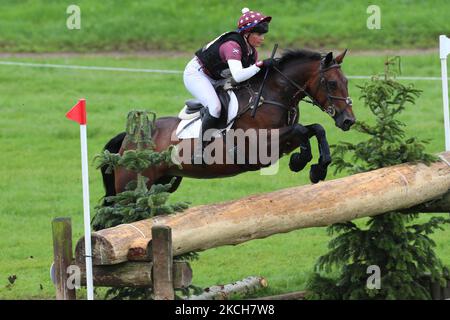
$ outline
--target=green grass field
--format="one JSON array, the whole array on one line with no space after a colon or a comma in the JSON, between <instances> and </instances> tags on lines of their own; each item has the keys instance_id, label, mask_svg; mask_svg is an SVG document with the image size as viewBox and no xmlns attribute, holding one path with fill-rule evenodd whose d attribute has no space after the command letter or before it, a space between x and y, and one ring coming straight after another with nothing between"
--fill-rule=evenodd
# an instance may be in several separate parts
<instances>
[{"instance_id":1,"label":"green grass field","mask_svg":"<svg viewBox=\"0 0 450 320\"><path fill-rule=\"evenodd\" d=\"M269 0L247 1L229 0L225 2L220 0L150 0L119 1L109 0L18 0L1 0L0 5L0 51L27 52L68 51L88 52L94 50L104 51L119 50L195 50L225 31L234 29L242 8L246 6L272 16L271 30L266 40L271 44L278 42L284 46L310 47L314 48L347 47L355 49L406 48L425 48L436 47L438 36L448 30L448 13L450 6L448 0L432 0L428 1L414 0L379 0L375 2L367 0L351 0L338 2L331 0L314 0L310 1L290 0L275 1ZM66 21L69 16L66 12L67 7L75 3L81 8L81 30L67 30ZM368 30L366 22L370 15L367 11L368 5L377 4L381 11L381 30Z\"/></svg>"},{"instance_id":2,"label":"green grass field","mask_svg":"<svg viewBox=\"0 0 450 320\"><path fill-rule=\"evenodd\" d=\"M49 268L52 258L51 219L60 216L71 216L73 222L74 242L83 235L82 214L79 130L77 125L64 118L65 113L81 97L87 98L89 155L91 159L113 135L123 130L127 112L132 109L147 109L157 112L158 116L176 115L189 94L184 88L181 75L173 75L18 67L0 65L0 135L2 151L0 155L1 166L0 195L0 299L53 299L54 289L49 279ZM325 252L328 240L324 227L282 234L232 247L217 248L201 253L200 260L193 264L195 285L203 286L231 282L250 275L266 276L270 285L264 294L274 294L303 289L317 257ZM280 172L274 177L261 176L258 172L247 173L233 178L210 180L185 179L170 201L190 201L194 205L235 199L252 194L309 183L307 170L297 174L291 173L287 166L288 157L280 162ZM444 150L442 109L440 81L416 81L415 86L424 91L417 104L407 109L401 119L406 123L408 134L431 140L426 150L435 153ZM154 68L182 70L190 57L163 58L125 57L94 57L47 58L9 58L16 61L139 68ZM330 144L340 141L355 141L362 138L352 131L346 133L338 130L327 116L311 105L301 105L301 122L306 124L316 122L325 125ZM403 76L439 76L439 61L436 55L420 55L403 57ZM342 68L347 75L369 75L382 71L384 57L352 56L350 52ZM438 254L446 264L450 265L450 252L448 248L450 233L448 229L435 233ZM93 208L103 195L100 173L90 166L91 204ZM369 112L358 102L359 92L356 86L366 80L351 80L349 88L355 102L354 111L359 119L368 120ZM17 275L15 285L8 286L8 275Z\"/></svg>"}]
</instances>

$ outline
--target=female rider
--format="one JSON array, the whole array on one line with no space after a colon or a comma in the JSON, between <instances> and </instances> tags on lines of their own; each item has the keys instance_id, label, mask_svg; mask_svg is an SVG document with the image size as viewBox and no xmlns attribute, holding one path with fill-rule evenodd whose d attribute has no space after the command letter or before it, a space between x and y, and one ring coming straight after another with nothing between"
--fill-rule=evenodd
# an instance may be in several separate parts
<instances>
[{"instance_id":1,"label":"female rider","mask_svg":"<svg viewBox=\"0 0 450 320\"><path fill-rule=\"evenodd\" d=\"M196 52L194 57L187 65L184 72L184 83L189 92L205 106L205 111L202 116L202 121L200 141L202 142L201 152L203 153L203 137L206 130L213 128L220 116L221 108L221 104L214 88L214 84L223 79L231 76L235 82L239 83L249 79L259 72L263 68L268 68L272 66L274 62L271 58L262 61L258 61L258 54L256 48L260 46L264 41L264 37L269 28L270 16L265 16L261 13L244 8L238 22L238 29L221 35Z\"/></svg>"}]
</instances>

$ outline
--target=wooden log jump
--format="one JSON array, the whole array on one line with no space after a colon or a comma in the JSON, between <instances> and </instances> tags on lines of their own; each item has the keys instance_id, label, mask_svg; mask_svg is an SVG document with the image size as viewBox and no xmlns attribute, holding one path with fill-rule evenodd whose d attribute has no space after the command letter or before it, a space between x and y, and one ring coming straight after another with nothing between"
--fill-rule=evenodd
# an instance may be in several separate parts
<instances>
[{"instance_id":1,"label":"wooden log jump","mask_svg":"<svg viewBox=\"0 0 450 320\"><path fill-rule=\"evenodd\" d=\"M155 226L151 228L156 249L152 254L152 262L128 262L112 265L93 265L93 281L95 287L142 287L153 288L154 300L171 300L175 299L174 289L186 288L192 284L192 270L188 262L180 261L173 261L171 229L165 226ZM70 218L55 218L52 223L54 256L54 261L51 268L51 274L56 290L56 300L76 300L75 284L78 278L79 285L86 285L86 273L84 261L77 263L72 257L72 231ZM77 274L72 274L69 282L69 272L78 270Z\"/></svg>"},{"instance_id":2,"label":"wooden log jump","mask_svg":"<svg viewBox=\"0 0 450 320\"><path fill-rule=\"evenodd\" d=\"M105 265L121 263L130 260L151 261L152 242L151 231L153 225L166 225L172 229L173 239L173 256L193 251L199 251L225 245L233 245L254 239L264 238L274 234L283 233L303 228L327 226L334 223L348 221L359 218L378 215L386 212L403 210L414 211L419 207L425 211L436 210L449 212L450 166L450 152L440 154L441 160L429 165L408 163L376 170L316 184L289 188L273 192L249 196L238 200L216 204L193 207L180 214L158 217L99 231L92 234L93 265ZM76 247L76 260L84 258L84 241L82 237ZM431 201L431 205L423 205Z\"/></svg>"}]
</instances>

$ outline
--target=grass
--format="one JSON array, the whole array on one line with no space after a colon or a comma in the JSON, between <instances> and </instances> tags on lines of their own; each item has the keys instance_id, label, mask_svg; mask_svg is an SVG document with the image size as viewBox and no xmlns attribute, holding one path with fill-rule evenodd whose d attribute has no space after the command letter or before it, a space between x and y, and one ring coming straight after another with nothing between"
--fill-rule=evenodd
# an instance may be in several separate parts
<instances>
[{"instance_id":1,"label":"grass","mask_svg":"<svg viewBox=\"0 0 450 320\"><path fill-rule=\"evenodd\" d=\"M17 52L79 51L86 52L94 50L103 51L118 50L122 51L141 50L195 50L225 31L235 29L242 7L247 6L272 16L271 30L267 38L269 44L277 42L285 46L296 46L318 48L325 47L349 47L354 49L409 48L422 48L437 47L438 36L448 31L447 14L449 7L448 1L444 0L422 1L418 0L377 0L381 15L381 30L371 30L367 29L367 20L371 14L367 13L368 6L375 4L368 0L349 0L338 4L332 0L321 0L303 1L293 0L273 1L269 0L247 1L230 0L225 2L217 0L173 0L169 1L153 0L116 1L112 0L80 0L75 3L81 8L81 30L69 30L65 24L69 16L66 12L67 7L74 3L72 0L3 0L0 4L0 51Z\"/></svg>"},{"instance_id":2,"label":"grass","mask_svg":"<svg viewBox=\"0 0 450 320\"><path fill-rule=\"evenodd\" d=\"M80 97L87 98L89 155L90 159L99 152L110 137L123 130L127 112L134 108L144 108L157 112L158 116L175 115L189 95L183 86L181 75L170 75L0 66L0 138L2 142L0 193L0 299L53 299L54 289L49 279L49 268L52 258L51 219L60 216L72 216L74 242L83 234L79 138L78 127L63 116ZM326 252L328 238L323 227L281 234L231 247L217 248L201 253L199 262L193 263L195 285L204 286L231 282L250 275L261 275L267 277L269 284L268 295L303 289L317 257ZM224 201L262 192L309 183L307 170L295 175L287 169L288 157L281 160L279 174L269 178L254 172L227 179L205 180L185 179L177 192L171 197L171 201L189 200L194 205ZM414 84L424 91L417 104L407 109L401 118L407 125L407 133L431 141L426 150L433 153L444 150L440 82L418 81ZM182 70L189 57L162 58L124 57L65 57L59 58L10 58L18 61L130 67L135 68L158 68ZM361 138L356 133L339 131L325 114L307 104L301 107L302 123L318 122L325 126L331 144L341 141L354 141ZM403 75L420 76L438 76L439 62L436 56L424 55L403 57ZM343 66L344 72L349 75L362 74L369 75L382 70L384 57L353 56L349 54ZM450 237L448 226L445 231L436 232L433 236L437 244L436 251L446 265L450 265L450 254L448 247ZM91 206L95 206L103 194L100 173L90 166ZM357 86L365 80L351 80L349 90L355 101L354 110L359 119L367 119L370 113L359 103ZM8 286L7 277L14 274L18 277L14 285Z\"/></svg>"}]
</instances>

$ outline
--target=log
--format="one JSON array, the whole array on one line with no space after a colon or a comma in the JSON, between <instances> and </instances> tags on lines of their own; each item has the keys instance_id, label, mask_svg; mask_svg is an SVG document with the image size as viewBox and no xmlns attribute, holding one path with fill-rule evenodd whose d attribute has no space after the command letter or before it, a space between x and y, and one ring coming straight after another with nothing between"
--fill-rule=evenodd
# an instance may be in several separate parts
<instances>
[{"instance_id":1,"label":"log","mask_svg":"<svg viewBox=\"0 0 450 320\"><path fill-rule=\"evenodd\" d=\"M153 287L152 274L153 262L126 262L121 264L111 265L98 265L93 267L93 274L94 286L99 287ZM192 282L192 270L190 266L187 262L179 262L175 261L173 264L173 285L175 289L188 287ZM86 282L85 264L77 266L81 269L81 284L85 286Z\"/></svg>"},{"instance_id":2,"label":"log","mask_svg":"<svg viewBox=\"0 0 450 320\"><path fill-rule=\"evenodd\" d=\"M147 251L148 249L148 245L150 238L140 238L131 242L130 247L128 251L127 258L128 261L148 261L148 258L151 257L151 253Z\"/></svg>"},{"instance_id":3,"label":"log","mask_svg":"<svg viewBox=\"0 0 450 320\"><path fill-rule=\"evenodd\" d=\"M445 195L421 204L414 206L410 208L398 210L398 212L403 214L420 213L450 213L450 192L445 194ZM141 238L136 240L131 243L128 251L127 260L130 261L151 261L151 238Z\"/></svg>"},{"instance_id":4,"label":"log","mask_svg":"<svg viewBox=\"0 0 450 320\"><path fill-rule=\"evenodd\" d=\"M407 209L401 210L402 213L450 213L450 192L448 192L442 196L437 197L437 198Z\"/></svg>"},{"instance_id":5,"label":"log","mask_svg":"<svg viewBox=\"0 0 450 320\"><path fill-rule=\"evenodd\" d=\"M424 203L414 206L410 208L404 209L399 210L399 212L404 214L419 213L450 213L450 192L447 193L434 199ZM127 260L130 261L151 261L151 249L150 244L151 238L139 238L132 242L131 243L128 251Z\"/></svg>"},{"instance_id":6,"label":"log","mask_svg":"<svg viewBox=\"0 0 450 320\"><path fill-rule=\"evenodd\" d=\"M186 300L226 300L233 294L241 294L245 295L253 293L259 289L264 288L268 286L267 281L265 278L257 276L251 276L244 279L231 284L222 285L218 285L207 288L201 294L188 297Z\"/></svg>"},{"instance_id":7,"label":"log","mask_svg":"<svg viewBox=\"0 0 450 320\"><path fill-rule=\"evenodd\" d=\"M151 226L160 224L169 226L172 230L173 238L173 252L174 256L193 251L200 251L224 245L233 245L254 239L264 238L271 235L309 227L319 227L369 216L373 216L396 210L404 210L443 196L448 193L450 186L450 151L440 155L441 160L429 165L408 163L376 170L316 184L289 188L273 192L249 196L242 199L217 204L194 207L176 215L160 216L154 218L99 231L92 234L93 260L94 265L119 263L126 261L131 244L137 239L148 238L140 243L148 243L148 248L141 248L146 255L151 251ZM77 259L82 259L84 252L84 242L81 238L77 245L76 254Z\"/></svg>"},{"instance_id":8,"label":"log","mask_svg":"<svg viewBox=\"0 0 450 320\"><path fill-rule=\"evenodd\" d=\"M251 300L304 300L307 294L307 291L296 291L298 292L293 292L282 294L270 296L256 298L248 299Z\"/></svg>"}]
</instances>

